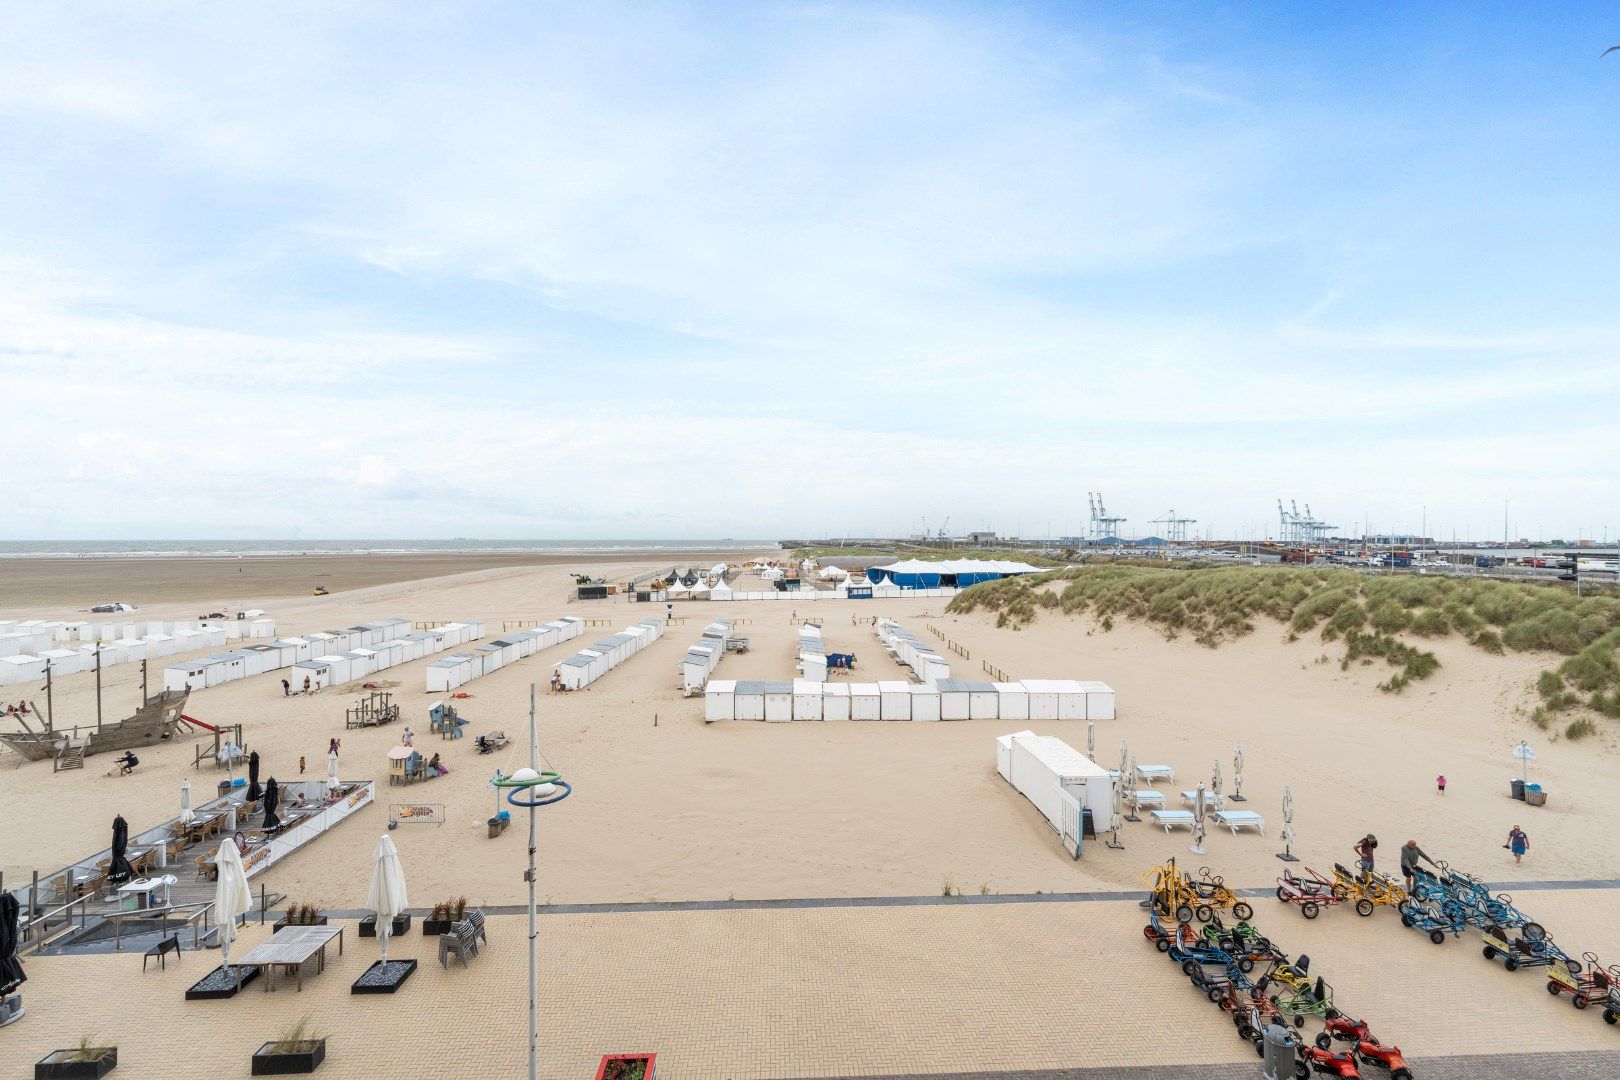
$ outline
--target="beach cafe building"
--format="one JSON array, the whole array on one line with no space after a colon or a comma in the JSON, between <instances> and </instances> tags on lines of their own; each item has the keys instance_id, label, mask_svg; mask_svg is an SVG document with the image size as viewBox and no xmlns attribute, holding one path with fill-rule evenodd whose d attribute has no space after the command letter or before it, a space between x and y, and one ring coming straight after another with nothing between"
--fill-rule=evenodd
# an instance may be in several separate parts
<instances>
[{"instance_id":1,"label":"beach cafe building","mask_svg":"<svg viewBox=\"0 0 1620 1080\"><path fill-rule=\"evenodd\" d=\"M963 588L979 583L1022 574L1039 573L1042 569L1023 563L998 560L905 560L885 566L868 568L867 577L875 585L887 583L906 589L915 589L948 587Z\"/></svg>"}]
</instances>

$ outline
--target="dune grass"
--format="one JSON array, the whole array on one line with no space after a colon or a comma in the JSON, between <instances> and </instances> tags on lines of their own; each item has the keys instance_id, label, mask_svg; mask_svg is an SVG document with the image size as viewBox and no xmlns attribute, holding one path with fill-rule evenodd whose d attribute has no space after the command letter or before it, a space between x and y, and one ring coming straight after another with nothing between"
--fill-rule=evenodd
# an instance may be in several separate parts
<instances>
[{"instance_id":1,"label":"dune grass","mask_svg":"<svg viewBox=\"0 0 1620 1080\"><path fill-rule=\"evenodd\" d=\"M1397 670L1381 688L1394 693L1438 670L1438 658L1407 640L1459 637L1488 654L1541 651L1567 657L1558 667L1543 672L1535 684L1546 713L1580 708L1620 718L1620 597L1584 596L1546 585L1459 578L1375 576L1340 568L1296 567L1196 567L1107 565L1081 567L984 583L963 591L947 606L950 612L994 611L998 626L1022 628L1043 612L1092 615L1107 630L1117 617L1153 624L1171 638L1185 634L1209 648L1253 632L1261 619L1286 624L1291 640L1310 634L1345 644L1340 667L1381 659Z\"/></svg>"}]
</instances>

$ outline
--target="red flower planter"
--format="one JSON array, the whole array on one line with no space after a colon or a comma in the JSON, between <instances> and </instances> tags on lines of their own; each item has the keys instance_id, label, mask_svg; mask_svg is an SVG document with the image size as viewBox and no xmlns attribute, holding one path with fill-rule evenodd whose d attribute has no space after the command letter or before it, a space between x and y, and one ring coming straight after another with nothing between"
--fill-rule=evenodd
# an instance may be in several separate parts
<instances>
[{"instance_id":1,"label":"red flower planter","mask_svg":"<svg viewBox=\"0 0 1620 1080\"><path fill-rule=\"evenodd\" d=\"M654 1080L655 1070L656 1054L638 1053L634 1054L616 1054L604 1055L601 1059L595 1080Z\"/></svg>"}]
</instances>

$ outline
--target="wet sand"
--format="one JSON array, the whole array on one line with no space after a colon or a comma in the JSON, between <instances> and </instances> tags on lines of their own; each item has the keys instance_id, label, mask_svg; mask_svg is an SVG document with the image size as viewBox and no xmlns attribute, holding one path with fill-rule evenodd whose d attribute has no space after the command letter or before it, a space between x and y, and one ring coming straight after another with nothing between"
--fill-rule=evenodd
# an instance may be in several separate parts
<instances>
[{"instance_id":1,"label":"wet sand","mask_svg":"<svg viewBox=\"0 0 1620 1080\"><path fill-rule=\"evenodd\" d=\"M24 558L0 560L0 611L39 617L86 610L92 604L119 601L141 606L184 602L198 607L196 614L227 610L250 597L310 596L318 583L334 593L478 570L519 567L577 567L596 574L603 565L622 564L634 553L594 554L493 553L356 554L295 556ZM740 560L745 552L668 551L646 557L648 566Z\"/></svg>"}]
</instances>

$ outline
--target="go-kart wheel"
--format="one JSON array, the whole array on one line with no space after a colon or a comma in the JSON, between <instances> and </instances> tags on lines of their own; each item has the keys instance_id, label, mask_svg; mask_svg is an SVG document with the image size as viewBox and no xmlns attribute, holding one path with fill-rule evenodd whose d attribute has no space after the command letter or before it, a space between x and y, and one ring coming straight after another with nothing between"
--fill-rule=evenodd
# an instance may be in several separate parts
<instances>
[{"instance_id":1,"label":"go-kart wheel","mask_svg":"<svg viewBox=\"0 0 1620 1080\"><path fill-rule=\"evenodd\" d=\"M1161 937L1155 940L1155 946L1159 952L1164 953L1168 952L1170 947L1170 942L1166 939Z\"/></svg>"},{"instance_id":2,"label":"go-kart wheel","mask_svg":"<svg viewBox=\"0 0 1620 1080\"><path fill-rule=\"evenodd\" d=\"M1248 1041L1254 1042L1254 1036L1252 1027L1246 1022L1240 1022L1237 1030L1240 1037Z\"/></svg>"},{"instance_id":3,"label":"go-kart wheel","mask_svg":"<svg viewBox=\"0 0 1620 1080\"><path fill-rule=\"evenodd\" d=\"M1336 1008L1328 1007L1324 1014L1324 1019L1329 1021L1338 1019L1342 1015Z\"/></svg>"},{"instance_id":4,"label":"go-kart wheel","mask_svg":"<svg viewBox=\"0 0 1620 1080\"><path fill-rule=\"evenodd\" d=\"M1196 918L1201 922L1208 923L1213 915L1213 909L1207 905L1199 905L1195 912Z\"/></svg>"},{"instance_id":5,"label":"go-kart wheel","mask_svg":"<svg viewBox=\"0 0 1620 1080\"><path fill-rule=\"evenodd\" d=\"M1613 1025L1620 1022L1620 1013L1616 1013L1614 1009L1606 1008L1604 1012L1603 1017L1606 1023Z\"/></svg>"},{"instance_id":6,"label":"go-kart wheel","mask_svg":"<svg viewBox=\"0 0 1620 1080\"><path fill-rule=\"evenodd\" d=\"M1253 959L1247 956L1238 959L1237 966L1240 972L1247 974L1253 971L1255 965Z\"/></svg>"},{"instance_id":7,"label":"go-kart wheel","mask_svg":"<svg viewBox=\"0 0 1620 1080\"><path fill-rule=\"evenodd\" d=\"M1429 932L1429 938L1434 944L1439 945L1445 943L1445 934L1443 930L1436 929Z\"/></svg>"},{"instance_id":8,"label":"go-kart wheel","mask_svg":"<svg viewBox=\"0 0 1620 1080\"><path fill-rule=\"evenodd\" d=\"M1482 954L1485 959L1492 960L1496 957L1497 951L1493 946L1487 945L1483 947Z\"/></svg>"},{"instance_id":9,"label":"go-kart wheel","mask_svg":"<svg viewBox=\"0 0 1620 1080\"><path fill-rule=\"evenodd\" d=\"M1251 1039L1258 1056L1263 1058L1265 1053L1264 1046L1264 1040L1258 1033Z\"/></svg>"},{"instance_id":10,"label":"go-kart wheel","mask_svg":"<svg viewBox=\"0 0 1620 1080\"><path fill-rule=\"evenodd\" d=\"M1151 925L1147 926L1144 926L1143 931L1144 937L1151 941L1155 939L1157 932Z\"/></svg>"},{"instance_id":11,"label":"go-kart wheel","mask_svg":"<svg viewBox=\"0 0 1620 1080\"><path fill-rule=\"evenodd\" d=\"M1369 900L1363 898L1356 902L1355 907L1357 914L1363 917L1372 916L1374 909L1374 904Z\"/></svg>"},{"instance_id":12,"label":"go-kart wheel","mask_svg":"<svg viewBox=\"0 0 1620 1080\"><path fill-rule=\"evenodd\" d=\"M1206 995L1211 1003L1217 1003L1221 1000L1222 992L1219 987L1212 986L1207 990Z\"/></svg>"},{"instance_id":13,"label":"go-kart wheel","mask_svg":"<svg viewBox=\"0 0 1620 1080\"><path fill-rule=\"evenodd\" d=\"M1402 911L1400 916L1403 927L1411 927L1414 925L1414 921L1411 915L1404 911Z\"/></svg>"},{"instance_id":14,"label":"go-kart wheel","mask_svg":"<svg viewBox=\"0 0 1620 1080\"><path fill-rule=\"evenodd\" d=\"M1550 994L1556 997L1561 993L1561 986L1556 980L1549 980L1547 984L1547 989Z\"/></svg>"},{"instance_id":15,"label":"go-kart wheel","mask_svg":"<svg viewBox=\"0 0 1620 1080\"><path fill-rule=\"evenodd\" d=\"M1315 901L1305 901L1301 906L1301 912L1306 919L1315 919L1321 910Z\"/></svg>"},{"instance_id":16,"label":"go-kart wheel","mask_svg":"<svg viewBox=\"0 0 1620 1080\"><path fill-rule=\"evenodd\" d=\"M1282 886L1278 886L1275 891L1278 900L1281 901L1286 902L1288 898L1286 891Z\"/></svg>"},{"instance_id":17,"label":"go-kart wheel","mask_svg":"<svg viewBox=\"0 0 1620 1080\"><path fill-rule=\"evenodd\" d=\"M1392 1071L1390 1075L1390 1080L1412 1080L1413 1074L1408 1070L1404 1068L1400 1068Z\"/></svg>"},{"instance_id":18,"label":"go-kart wheel","mask_svg":"<svg viewBox=\"0 0 1620 1080\"><path fill-rule=\"evenodd\" d=\"M1572 998L1572 1003L1577 1010L1583 1010L1587 1008L1588 1004L1587 1000L1580 993L1576 993Z\"/></svg>"},{"instance_id":19,"label":"go-kart wheel","mask_svg":"<svg viewBox=\"0 0 1620 1080\"><path fill-rule=\"evenodd\" d=\"M1504 964L1507 971L1512 972L1517 970L1520 966L1520 961L1515 957L1509 956L1504 958Z\"/></svg>"},{"instance_id":20,"label":"go-kart wheel","mask_svg":"<svg viewBox=\"0 0 1620 1080\"><path fill-rule=\"evenodd\" d=\"M1529 942L1539 942L1545 940L1547 935L1544 927L1540 924L1532 921L1525 924L1520 931L1523 938Z\"/></svg>"},{"instance_id":21,"label":"go-kart wheel","mask_svg":"<svg viewBox=\"0 0 1620 1080\"><path fill-rule=\"evenodd\" d=\"M1268 938L1263 936L1255 937L1254 944L1254 950L1261 953L1270 953L1272 949L1272 945Z\"/></svg>"},{"instance_id":22,"label":"go-kart wheel","mask_svg":"<svg viewBox=\"0 0 1620 1080\"><path fill-rule=\"evenodd\" d=\"M1316 1034L1315 1044L1319 1049L1326 1050L1331 1049L1332 1043L1332 1037L1325 1031Z\"/></svg>"},{"instance_id":23,"label":"go-kart wheel","mask_svg":"<svg viewBox=\"0 0 1620 1080\"><path fill-rule=\"evenodd\" d=\"M1582 972L1583 968L1581 961L1574 959L1567 959L1566 964L1567 968L1571 975L1578 975Z\"/></svg>"},{"instance_id":24,"label":"go-kart wheel","mask_svg":"<svg viewBox=\"0 0 1620 1080\"><path fill-rule=\"evenodd\" d=\"M1184 974L1193 978L1198 970L1198 966L1192 959L1187 959L1182 962L1181 969Z\"/></svg>"},{"instance_id":25,"label":"go-kart wheel","mask_svg":"<svg viewBox=\"0 0 1620 1080\"><path fill-rule=\"evenodd\" d=\"M1293 1023L1296 1028L1303 1028L1304 1018L1303 1014L1295 1014L1293 1017Z\"/></svg>"},{"instance_id":26,"label":"go-kart wheel","mask_svg":"<svg viewBox=\"0 0 1620 1080\"><path fill-rule=\"evenodd\" d=\"M1245 921L1253 917L1254 912L1252 906L1246 903L1241 901L1233 905L1232 912L1239 919Z\"/></svg>"},{"instance_id":27,"label":"go-kart wheel","mask_svg":"<svg viewBox=\"0 0 1620 1080\"><path fill-rule=\"evenodd\" d=\"M1294 1070L1295 1080L1310 1080L1310 1067L1302 1060L1296 1060Z\"/></svg>"},{"instance_id":28,"label":"go-kart wheel","mask_svg":"<svg viewBox=\"0 0 1620 1080\"><path fill-rule=\"evenodd\" d=\"M1175 913L1176 920L1180 923L1187 923L1192 921L1193 915L1193 911L1191 907L1186 904L1177 906Z\"/></svg>"}]
</instances>

